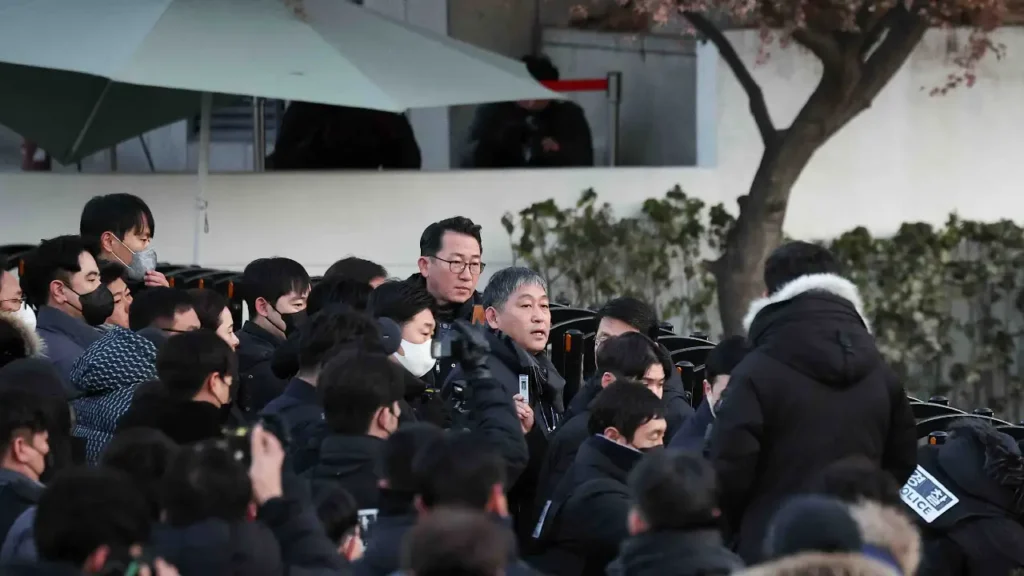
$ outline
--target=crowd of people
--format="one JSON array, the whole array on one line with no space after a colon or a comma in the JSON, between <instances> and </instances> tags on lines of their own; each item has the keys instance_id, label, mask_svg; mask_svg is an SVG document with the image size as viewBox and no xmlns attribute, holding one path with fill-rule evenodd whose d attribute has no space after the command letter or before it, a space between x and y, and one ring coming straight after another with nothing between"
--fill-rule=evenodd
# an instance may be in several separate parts
<instances>
[{"instance_id":1,"label":"crowd of people","mask_svg":"<svg viewBox=\"0 0 1024 576\"><path fill-rule=\"evenodd\" d=\"M237 327L228 300L216 291L176 289L156 268L154 215L139 197L116 194L93 198L83 209L79 234L46 239L20 262L18 278L0 263L0 574L324 575L489 576L535 574L558 576L1010 574L1023 565L1024 459L1016 442L992 428L970 423L952 429L948 443L919 447L915 420L905 391L876 348L859 296L827 249L797 241L777 248L764 265L765 296L750 307L746 335L723 338L707 356L702 390L687 390L667 351L656 341L660 324L651 305L625 295L597 309L596 370L575 393L547 356L552 306L543 276L525 267L494 271L482 292L476 290L485 266L479 225L462 216L431 223L421 235L417 275L393 280L382 266L353 256L337 261L317 283L295 260L269 256L246 265L240 284L249 319Z\"/></svg>"}]
</instances>

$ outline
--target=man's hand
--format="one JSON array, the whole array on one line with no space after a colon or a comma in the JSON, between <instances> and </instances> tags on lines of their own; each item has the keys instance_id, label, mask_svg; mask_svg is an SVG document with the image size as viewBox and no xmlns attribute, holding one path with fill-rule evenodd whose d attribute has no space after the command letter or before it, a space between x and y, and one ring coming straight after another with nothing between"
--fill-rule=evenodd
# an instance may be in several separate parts
<instances>
[{"instance_id":1,"label":"man's hand","mask_svg":"<svg viewBox=\"0 0 1024 576\"><path fill-rule=\"evenodd\" d=\"M542 147L545 152L560 152L560 147L559 143L550 137L545 137L541 142Z\"/></svg>"},{"instance_id":2,"label":"man's hand","mask_svg":"<svg viewBox=\"0 0 1024 576\"><path fill-rule=\"evenodd\" d=\"M154 563L152 568L149 566L142 566L139 571L139 576L180 576L179 571L172 565L160 558L157 558Z\"/></svg>"},{"instance_id":3,"label":"man's hand","mask_svg":"<svg viewBox=\"0 0 1024 576\"><path fill-rule=\"evenodd\" d=\"M147 271L145 275L144 282L145 286L152 287L170 287L169 282L164 274L153 269L152 271Z\"/></svg>"},{"instance_id":4,"label":"man's hand","mask_svg":"<svg viewBox=\"0 0 1024 576\"><path fill-rule=\"evenodd\" d=\"M249 473L252 484L254 498L258 504L262 505L269 500L283 496L282 477L282 468L285 457L285 452L279 440L271 433L267 431L261 426L257 426L251 430L251 464Z\"/></svg>"},{"instance_id":5,"label":"man's hand","mask_svg":"<svg viewBox=\"0 0 1024 576\"><path fill-rule=\"evenodd\" d=\"M520 394L518 394L513 397L517 414L520 421L522 431L525 435L531 430L534 425L535 419L534 413L531 407L526 403L525 398Z\"/></svg>"}]
</instances>

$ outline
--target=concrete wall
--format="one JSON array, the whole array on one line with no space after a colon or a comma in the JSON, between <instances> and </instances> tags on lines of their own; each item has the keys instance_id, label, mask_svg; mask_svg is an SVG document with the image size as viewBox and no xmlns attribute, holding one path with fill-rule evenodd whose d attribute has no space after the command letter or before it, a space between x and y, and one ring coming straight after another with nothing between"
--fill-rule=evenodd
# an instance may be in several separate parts
<instances>
[{"instance_id":1,"label":"concrete wall","mask_svg":"<svg viewBox=\"0 0 1024 576\"><path fill-rule=\"evenodd\" d=\"M347 253L382 261L396 275L413 271L418 235L428 222L460 212L484 224L485 257L493 270L511 262L511 254L499 221L502 214L551 197L563 203L575 201L582 189L593 187L622 213L633 212L645 198L661 194L677 183L696 196L735 208L735 198L746 191L762 152L743 92L721 62L718 67L717 164L713 169L692 168L507 171L464 171L404 174L214 175L209 178L209 233L200 235L200 264L237 268L254 258L275 253L295 257L316 273ZM798 238L826 238L861 224L880 234L893 231L901 222L915 220L941 223L952 210L964 217L990 221L1024 214L1024 196L1020 195L1024 147L1024 29L1001 30L996 39L1008 47L1003 62L988 60L980 67L978 86L933 98L926 92L947 74L946 33L934 31L872 107L819 151L795 187L786 223L787 232ZM0 174L0 243L27 242L76 230L81 207L91 195L120 191L140 194L151 204L159 224L156 246L163 261L191 261L196 228L194 197L198 188L196 176L69 175L5 173ZM762 84L777 124L788 124L820 75L811 58L796 50L776 51L766 65L753 69ZM745 60L753 63L759 46L756 33L731 34Z\"/></svg>"}]
</instances>

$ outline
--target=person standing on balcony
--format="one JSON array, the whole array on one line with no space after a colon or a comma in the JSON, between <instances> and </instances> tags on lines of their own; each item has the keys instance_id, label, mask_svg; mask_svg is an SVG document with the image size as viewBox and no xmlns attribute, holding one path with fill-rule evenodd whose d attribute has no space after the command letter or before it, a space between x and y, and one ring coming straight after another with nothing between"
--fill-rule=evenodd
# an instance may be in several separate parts
<instances>
[{"instance_id":1,"label":"person standing on balcony","mask_svg":"<svg viewBox=\"0 0 1024 576\"><path fill-rule=\"evenodd\" d=\"M581 107L572 101L525 100L514 102L503 102L485 105L478 108L470 133L469 144L469 157L465 163L467 168L504 168L594 166L592 137L589 125ZM530 73L539 82L558 81L561 74L546 56L526 56L521 59Z\"/></svg>"}]
</instances>

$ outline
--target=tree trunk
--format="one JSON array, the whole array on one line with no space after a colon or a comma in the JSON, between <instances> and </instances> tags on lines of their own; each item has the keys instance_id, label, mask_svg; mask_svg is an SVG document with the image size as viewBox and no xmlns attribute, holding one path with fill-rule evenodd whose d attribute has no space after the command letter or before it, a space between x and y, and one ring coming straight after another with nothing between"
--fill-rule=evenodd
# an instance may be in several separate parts
<instances>
[{"instance_id":1,"label":"tree trunk","mask_svg":"<svg viewBox=\"0 0 1024 576\"><path fill-rule=\"evenodd\" d=\"M763 279L764 264L770 252L782 243L783 227L790 193L799 176L823 141L817 130L801 130L794 125L767 147L747 195L739 198L740 214L728 236L723 255L711 267L716 280L720 314L724 335L745 334L747 326L743 326L743 320L752 301L763 296L765 291Z\"/></svg>"}]
</instances>

